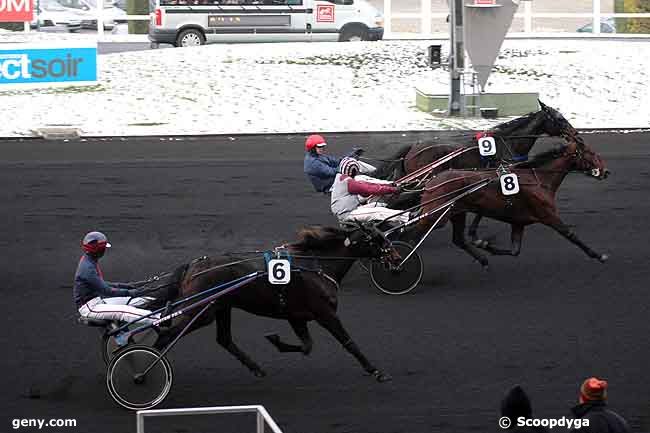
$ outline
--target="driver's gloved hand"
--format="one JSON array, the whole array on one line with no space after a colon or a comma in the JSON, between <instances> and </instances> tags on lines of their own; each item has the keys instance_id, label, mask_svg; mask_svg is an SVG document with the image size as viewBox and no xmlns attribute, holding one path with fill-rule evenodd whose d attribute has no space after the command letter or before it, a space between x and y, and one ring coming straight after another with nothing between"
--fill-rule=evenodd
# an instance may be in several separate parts
<instances>
[{"instance_id":1,"label":"driver's gloved hand","mask_svg":"<svg viewBox=\"0 0 650 433\"><path fill-rule=\"evenodd\" d=\"M130 297L134 298L139 296L140 292L140 290L136 289L129 289L128 292L129 297Z\"/></svg>"}]
</instances>

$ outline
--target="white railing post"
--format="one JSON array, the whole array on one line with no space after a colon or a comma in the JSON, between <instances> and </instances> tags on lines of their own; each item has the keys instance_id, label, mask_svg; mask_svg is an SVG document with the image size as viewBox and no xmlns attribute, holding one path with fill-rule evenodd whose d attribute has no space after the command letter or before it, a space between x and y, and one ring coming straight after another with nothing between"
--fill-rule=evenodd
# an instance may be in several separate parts
<instances>
[{"instance_id":1,"label":"white railing post","mask_svg":"<svg viewBox=\"0 0 650 433\"><path fill-rule=\"evenodd\" d=\"M532 20L532 2L530 1L524 1L524 32L527 33L532 33L533 31Z\"/></svg>"},{"instance_id":2,"label":"white railing post","mask_svg":"<svg viewBox=\"0 0 650 433\"><path fill-rule=\"evenodd\" d=\"M257 412L257 428L256 433L264 433L265 423L264 417L261 412Z\"/></svg>"},{"instance_id":3,"label":"white railing post","mask_svg":"<svg viewBox=\"0 0 650 433\"><path fill-rule=\"evenodd\" d=\"M593 34L600 34L601 8L601 0L593 0L593 26L592 30Z\"/></svg>"},{"instance_id":4,"label":"white railing post","mask_svg":"<svg viewBox=\"0 0 650 433\"><path fill-rule=\"evenodd\" d=\"M392 15L391 11L392 5L391 6L392 1L390 0L384 0L383 5L384 3L384 13L383 11L384 19L384 30L386 34L390 34L392 32L392 28L391 23Z\"/></svg>"},{"instance_id":5,"label":"white railing post","mask_svg":"<svg viewBox=\"0 0 650 433\"><path fill-rule=\"evenodd\" d=\"M97 39L101 41L102 39L103 41L104 33L104 25L103 21L104 9L104 1L102 0L97 0L97 8L96 12L97 12L96 16L97 22Z\"/></svg>"},{"instance_id":6,"label":"white railing post","mask_svg":"<svg viewBox=\"0 0 650 433\"><path fill-rule=\"evenodd\" d=\"M29 33L31 29L30 22L26 22L28 21L24 22L24 32Z\"/></svg>"},{"instance_id":7,"label":"white railing post","mask_svg":"<svg viewBox=\"0 0 650 433\"><path fill-rule=\"evenodd\" d=\"M421 33L427 35L431 35L432 31L432 22L431 24L432 16L432 9L431 0L421 0Z\"/></svg>"}]
</instances>

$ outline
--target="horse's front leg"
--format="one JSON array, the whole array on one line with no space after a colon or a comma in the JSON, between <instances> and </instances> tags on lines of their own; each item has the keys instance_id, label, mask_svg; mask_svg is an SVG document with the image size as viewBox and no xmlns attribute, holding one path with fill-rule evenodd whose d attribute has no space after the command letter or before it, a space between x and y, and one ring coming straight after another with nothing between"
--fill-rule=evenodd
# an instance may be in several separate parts
<instances>
[{"instance_id":1,"label":"horse's front leg","mask_svg":"<svg viewBox=\"0 0 650 433\"><path fill-rule=\"evenodd\" d=\"M301 341L302 345L294 345L283 342L277 334L264 335L280 352L301 352L305 355L309 355L311 353L313 345L313 341L309 332L306 321L289 319L289 323L296 334Z\"/></svg>"},{"instance_id":2,"label":"horse's front leg","mask_svg":"<svg viewBox=\"0 0 650 433\"><path fill-rule=\"evenodd\" d=\"M476 214L468 230L468 236L470 237L471 241L475 246L480 247L487 246L488 242L484 240L478 238L477 230L479 225L482 218L482 214Z\"/></svg>"},{"instance_id":3,"label":"horse's front leg","mask_svg":"<svg viewBox=\"0 0 650 433\"><path fill-rule=\"evenodd\" d=\"M593 250L582 241L578 237L558 216L554 216L550 221L543 221L544 224L554 229L555 230L568 240L580 248L590 257L599 260L602 264L610 257L606 254L600 254Z\"/></svg>"},{"instance_id":4,"label":"horse's front leg","mask_svg":"<svg viewBox=\"0 0 650 433\"><path fill-rule=\"evenodd\" d=\"M346 331L336 313L332 311L328 311L320 314L316 314L316 319L319 324L328 331L342 344L344 348L356 358L364 370L373 376L379 382L383 382L391 380L393 378L388 374L382 372L374 366L372 365Z\"/></svg>"},{"instance_id":5,"label":"horse's front leg","mask_svg":"<svg viewBox=\"0 0 650 433\"><path fill-rule=\"evenodd\" d=\"M254 361L233 342L231 331L231 308L225 308L216 310L217 342L240 361L244 365L251 370L256 377L263 377L267 375Z\"/></svg>"}]
</instances>

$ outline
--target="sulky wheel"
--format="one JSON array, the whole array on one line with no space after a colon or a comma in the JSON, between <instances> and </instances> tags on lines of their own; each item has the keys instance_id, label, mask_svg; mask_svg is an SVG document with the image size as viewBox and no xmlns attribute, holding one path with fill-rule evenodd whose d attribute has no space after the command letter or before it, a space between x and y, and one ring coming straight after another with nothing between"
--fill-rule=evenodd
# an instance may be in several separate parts
<instances>
[{"instance_id":1,"label":"sulky wheel","mask_svg":"<svg viewBox=\"0 0 650 433\"><path fill-rule=\"evenodd\" d=\"M105 333L102 338L102 358L105 364L108 365L115 354L122 347L117 344L114 336L109 336ZM132 337L132 343L128 343L147 346L153 346L158 337L158 333L154 329L150 329Z\"/></svg>"},{"instance_id":2,"label":"sulky wheel","mask_svg":"<svg viewBox=\"0 0 650 433\"><path fill-rule=\"evenodd\" d=\"M160 352L150 347L144 346L127 346L115 354L107 369L107 385L110 396L120 405L131 410L141 410L153 408L164 400L172 387L173 375L171 365L165 357L158 359ZM154 365L146 374L142 375L152 364Z\"/></svg>"},{"instance_id":3,"label":"sulky wheel","mask_svg":"<svg viewBox=\"0 0 650 433\"><path fill-rule=\"evenodd\" d=\"M370 274L373 283L378 289L387 294L394 295L400 295L408 293L417 286L421 279L423 274L423 262L416 250L409 258L409 259L398 268L391 267L387 264L376 261L371 261ZM413 247L408 243L400 241L395 241L391 243L403 260L413 251Z\"/></svg>"}]
</instances>

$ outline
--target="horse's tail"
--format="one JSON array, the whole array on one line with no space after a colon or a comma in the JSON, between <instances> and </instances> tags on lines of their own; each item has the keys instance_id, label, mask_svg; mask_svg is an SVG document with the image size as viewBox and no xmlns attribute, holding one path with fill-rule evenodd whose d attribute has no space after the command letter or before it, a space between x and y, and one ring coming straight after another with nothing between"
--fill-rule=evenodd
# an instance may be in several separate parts
<instances>
[{"instance_id":1,"label":"horse's tail","mask_svg":"<svg viewBox=\"0 0 650 433\"><path fill-rule=\"evenodd\" d=\"M390 157L381 165L377 169L373 174L373 177L386 180L395 180L404 174L404 159L405 157L411 149L412 145L405 145Z\"/></svg>"}]
</instances>

